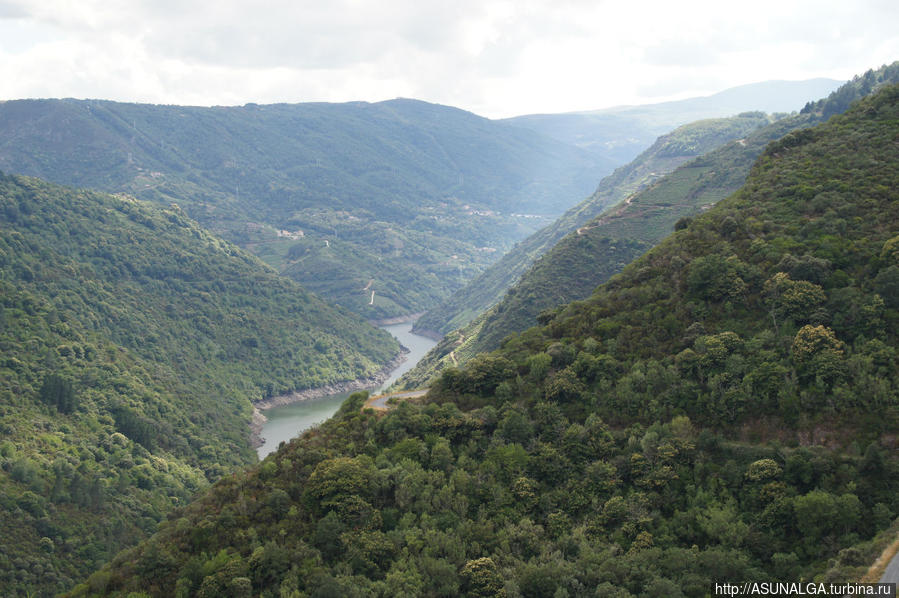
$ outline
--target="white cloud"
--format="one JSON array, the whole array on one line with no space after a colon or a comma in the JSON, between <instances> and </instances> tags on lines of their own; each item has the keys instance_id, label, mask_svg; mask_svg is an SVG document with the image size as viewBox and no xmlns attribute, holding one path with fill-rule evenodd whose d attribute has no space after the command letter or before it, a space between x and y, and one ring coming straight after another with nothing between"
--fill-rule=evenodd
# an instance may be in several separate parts
<instances>
[{"instance_id":1,"label":"white cloud","mask_svg":"<svg viewBox=\"0 0 899 598\"><path fill-rule=\"evenodd\" d=\"M241 104L246 102L379 100L403 95L458 106L489 116L586 109L711 93L730 86L768 79L801 79L823 76L841 79L899 58L899 4L885 0L834 3L763 0L740 4L708 0L679 2L598 2L587 0L334 0L330 2L289 0L194 2L179 0L108 1L0 0L0 97L98 97L131 101L207 104Z\"/></svg>"}]
</instances>

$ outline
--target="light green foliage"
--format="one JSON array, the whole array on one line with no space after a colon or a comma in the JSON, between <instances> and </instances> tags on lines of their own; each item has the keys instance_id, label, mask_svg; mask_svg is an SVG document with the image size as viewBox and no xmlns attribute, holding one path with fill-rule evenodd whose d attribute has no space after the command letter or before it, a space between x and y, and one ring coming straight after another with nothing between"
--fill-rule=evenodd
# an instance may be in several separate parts
<instances>
[{"instance_id":1,"label":"light green foliage","mask_svg":"<svg viewBox=\"0 0 899 598\"><path fill-rule=\"evenodd\" d=\"M0 585L13 595L26 587L43 595L67 589L117 552L154 530L158 521L210 482L256 459L247 439L252 399L370 375L399 351L394 340L348 313L330 307L290 281L282 279L252 256L200 229L177 208L162 209L128 198L62 188L34 179L0 175L0 431L4 440L0 456L0 555ZM283 497L269 506L280 513Z\"/></svg>"},{"instance_id":2,"label":"light green foliage","mask_svg":"<svg viewBox=\"0 0 899 598\"><path fill-rule=\"evenodd\" d=\"M371 319L420 312L448 296L522 238L590 192L598 179L614 167L608 159L517 126L485 119L458 109L405 99L377 103L248 105L240 107L190 107L68 100L21 100L0 103L0 170L38 176L58 183L126 193L165 205L175 202L203 226L248 249L313 292ZM363 290L371 280L375 298ZM540 215L526 219L513 214Z\"/></svg>"},{"instance_id":3,"label":"light green foliage","mask_svg":"<svg viewBox=\"0 0 899 598\"><path fill-rule=\"evenodd\" d=\"M772 459L761 459L750 464L746 475L747 479L754 482L767 481L779 477L783 470L778 463Z\"/></svg>"},{"instance_id":4,"label":"light green foliage","mask_svg":"<svg viewBox=\"0 0 899 598\"><path fill-rule=\"evenodd\" d=\"M706 596L715 580L819 579L831 566L858 561L862 549L899 511L899 462L891 440L897 428L899 315L886 305L877 306L873 281L888 265L879 257L885 242L899 234L899 206L891 189L899 188L899 87L885 89L827 123L769 146L742 190L697 217L582 301L562 307L494 353L477 358L477 368L448 369L421 403L404 402L384 415L348 410L268 458L269 463L244 477L223 479L183 512L184 524L168 523L150 540L111 562L106 596L139 591L167 597L183 578L201 588L248 576L244 563L270 542L298 569L275 580L253 580L253 593L273 593L284 585L310 595L385 592L388 583L427 595L579 595L597 589L608 595ZM772 322L764 284L780 272L823 289L827 323ZM746 286L738 295L689 285L689 265L708 255L713 277L735 273ZM227 568L196 571L189 563L223 551L234 557ZM545 377L529 377L530 359L542 353L550 358ZM290 496L289 516L277 518L269 506L284 499L278 489ZM38 512L43 505L31 493L21 507ZM882 322L873 330L862 317L874 309ZM821 354L835 357L838 371L816 360ZM431 454L439 444L443 458L432 463ZM83 585L71 595L89 596Z\"/></svg>"},{"instance_id":5,"label":"light green foliage","mask_svg":"<svg viewBox=\"0 0 899 598\"><path fill-rule=\"evenodd\" d=\"M734 117L699 121L682 126L663 136L632 161L602 180L592 195L565 213L561 218L525 239L496 263L441 305L430 310L416 322L416 328L444 333L462 327L495 304L502 302L498 312L492 315L497 331L477 347L478 351L494 349L504 336L530 326L539 312L586 296L597 286L667 234L680 212L697 210L699 198L682 198L683 207L671 209L676 196L670 193L660 202L642 200L664 177L685 162L769 124L772 118L760 113L746 113ZM655 225L653 210L662 210L662 226ZM736 189L742 180L737 176L728 189ZM709 186L709 176L704 176L702 187ZM630 212L640 216L629 224ZM718 200L727 193L717 192L712 194ZM549 252L557 244L566 248ZM706 166L701 171L707 173L713 169ZM578 227L584 227L579 234L574 233ZM705 203L712 201L702 194Z\"/></svg>"},{"instance_id":6,"label":"light green foliage","mask_svg":"<svg viewBox=\"0 0 899 598\"><path fill-rule=\"evenodd\" d=\"M542 352L533 355L528 358L526 362L528 369L528 374L534 382L541 382L545 377L549 370L552 359L548 354Z\"/></svg>"},{"instance_id":7,"label":"light green foliage","mask_svg":"<svg viewBox=\"0 0 899 598\"><path fill-rule=\"evenodd\" d=\"M487 597L491 597L502 596L502 581L498 574L496 565L492 559L488 557L482 557L482 558L471 560L465 563L461 573L465 583L464 588L467 593L472 596Z\"/></svg>"},{"instance_id":8,"label":"light green foliage","mask_svg":"<svg viewBox=\"0 0 899 598\"><path fill-rule=\"evenodd\" d=\"M838 359L844 354L843 345L837 338L831 330L823 326L815 326L807 325L798 331L792 345L792 355L797 364L806 365L818 359Z\"/></svg>"},{"instance_id":9,"label":"light green foliage","mask_svg":"<svg viewBox=\"0 0 899 598\"><path fill-rule=\"evenodd\" d=\"M466 342L456 350L456 363L463 363L477 353L497 349L510 334L519 333L539 321L541 312L584 297L675 229L684 230L692 217L741 188L753 164L769 142L822 121L834 112L810 110L770 122L758 113L743 114L738 119L718 121L722 135L716 138L711 122L690 124L661 139L646 153L602 181L596 193L552 225L531 236L441 306L428 312L415 324L418 328L446 333L471 321L460 331ZM822 285L832 265L830 258L785 254L777 268L794 279ZM894 64L852 81L831 96L862 97L881 84L899 81L899 68ZM753 272L735 265L707 290L738 302ZM753 215L739 220L728 214L715 225L724 240L741 233L759 236L767 224ZM452 363L432 353L402 380L409 389L429 380ZM687 144L679 142L699 137L706 140L695 148L700 155L675 168L659 158ZM899 268L894 273L880 272L881 292L887 305L899 306ZM798 315L819 323L826 322L827 311L820 307ZM674 255L664 267L680 272L685 255ZM729 125L736 138L743 137L739 142L724 143ZM817 200L821 205L834 197L824 191ZM838 102L841 113L849 103Z\"/></svg>"},{"instance_id":10,"label":"light green foliage","mask_svg":"<svg viewBox=\"0 0 899 598\"><path fill-rule=\"evenodd\" d=\"M785 272L778 272L765 283L764 290L774 321L783 320L788 318L796 322L807 322L812 319L826 317L825 313L816 312L824 303L826 299L826 294L821 286L804 280L794 281Z\"/></svg>"}]
</instances>

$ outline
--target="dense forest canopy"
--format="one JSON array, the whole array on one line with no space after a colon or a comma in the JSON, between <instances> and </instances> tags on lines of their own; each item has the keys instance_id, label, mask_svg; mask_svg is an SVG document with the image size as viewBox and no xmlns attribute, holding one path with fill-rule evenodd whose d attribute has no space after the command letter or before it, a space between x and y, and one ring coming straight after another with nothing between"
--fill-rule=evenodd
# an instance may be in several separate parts
<instances>
[{"instance_id":1,"label":"dense forest canopy","mask_svg":"<svg viewBox=\"0 0 899 598\"><path fill-rule=\"evenodd\" d=\"M0 175L0 490L0 586L4 595L52 594L70 587L121 549L153 531L163 515L224 474L257 461L247 437L253 399L372 375L400 351L396 340L343 310L335 309L243 251L200 228L176 206L164 209L130 198L60 187L32 178Z\"/></svg>"},{"instance_id":2,"label":"dense forest canopy","mask_svg":"<svg viewBox=\"0 0 899 598\"><path fill-rule=\"evenodd\" d=\"M0 170L37 176L59 183L130 194L166 205L174 202L203 226L254 253L313 292L372 319L421 312L452 292L520 239L565 210L575 198L583 197L617 162L511 124L495 122L458 109L411 100L333 104L320 103L202 107L152 105L89 100L21 100L0 103ZM371 281L375 296L361 290Z\"/></svg>"},{"instance_id":3,"label":"dense forest canopy","mask_svg":"<svg viewBox=\"0 0 899 598\"><path fill-rule=\"evenodd\" d=\"M426 387L431 379L447 366L463 364L479 353L496 349L507 335L520 332L537 323L541 313L587 297L597 285L605 281L676 228L685 226L691 217L707 209L742 186L752 165L768 144L790 132L811 126L847 108L846 98L860 98L885 85L899 81L899 62L851 79L826 98L808 105L802 114L788 116L749 132L743 137L686 162L669 174L659 177L592 219L571 220L572 213L586 216L603 194L623 197L622 173L648 171L639 159L604 179L595 195L555 223L520 244L497 264L484 272L467 288L457 293L441 306L424 315L417 325L426 326L442 314L455 314L450 323L458 321L495 288L502 266L510 266L505 280L513 280L523 268L522 257L526 251L540 252L535 248L550 234L561 239L525 270L497 304L454 333L449 334L400 383L411 388ZM655 153L668 153L666 139L696 138L696 129L689 127L680 135L674 134L661 138ZM665 171L650 161L651 170Z\"/></svg>"},{"instance_id":4,"label":"dense forest canopy","mask_svg":"<svg viewBox=\"0 0 899 598\"><path fill-rule=\"evenodd\" d=\"M370 596L707 596L714 581L799 580L843 581L861 576L899 510L895 432L899 425L899 201L899 86L885 88L822 125L790 134L767 147L741 190L690 221L587 298L547 315L545 324L508 339L499 350L444 373L422 404L403 403L383 416L362 408L365 394L353 395L332 420L275 453L254 470L222 480L194 504L173 514L152 539L120 555L72 592L72 596Z\"/></svg>"}]
</instances>

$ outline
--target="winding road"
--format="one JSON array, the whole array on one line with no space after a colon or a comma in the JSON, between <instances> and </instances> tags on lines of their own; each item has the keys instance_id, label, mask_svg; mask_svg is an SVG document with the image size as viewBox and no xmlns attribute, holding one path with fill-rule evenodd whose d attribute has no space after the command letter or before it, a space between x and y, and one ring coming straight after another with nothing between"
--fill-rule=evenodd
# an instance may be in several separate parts
<instances>
[{"instance_id":1,"label":"winding road","mask_svg":"<svg viewBox=\"0 0 899 598\"><path fill-rule=\"evenodd\" d=\"M899 583L899 552L897 552L886 567L880 581L882 583Z\"/></svg>"}]
</instances>

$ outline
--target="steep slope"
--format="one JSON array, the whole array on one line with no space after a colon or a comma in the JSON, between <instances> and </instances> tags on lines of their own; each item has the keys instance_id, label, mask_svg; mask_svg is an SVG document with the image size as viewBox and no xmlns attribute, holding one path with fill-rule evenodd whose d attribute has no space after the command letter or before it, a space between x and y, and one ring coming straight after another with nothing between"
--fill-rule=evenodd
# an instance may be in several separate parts
<instances>
[{"instance_id":1,"label":"steep slope","mask_svg":"<svg viewBox=\"0 0 899 598\"><path fill-rule=\"evenodd\" d=\"M441 335L464 325L500 300L507 289L522 275L535 259L547 251L564 236L604 210L652 183L681 164L729 141L743 137L755 129L769 123L772 118L756 111L728 118L703 120L683 126L659 138L635 160L603 179L590 197L569 210L553 223L532 235L517 245L498 262L441 304L425 313L415 324L415 332Z\"/></svg>"},{"instance_id":2,"label":"steep slope","mask_svg":"<svg viewBox=\"0 0 899 598\"><path fill-rule=\"evenodd\" d=\"M153 529L166 512L221 475L257 460L247 437L253 399L373 375L400 350L394 339L350 314L331 307L244 252L201 229L176 208L164 210L132 199L58 187L35 179L0 175L0 466L0 584L4 596L56 594Z\"/></svg>"},{"instance_id":3,"label":"steep slope","mask_svg":"<svg viewBox=\"0 0 899 598\"><path fill-rule=\"evenodd\" d=\"M793 130L810 125L819 120L808 114L784 118L691 161L568 233L530 266L508 290L501 300L459 330L447 335L447 341L436 346L396 384L401 388L425 388L442 370L463 364L476 355L497 348L506 336L522 331L536 324L541 313L589 296L592 291L666 236L679 221L703 210L735 191L743 184L752 164L767 144Z\"/></svg>"},{"instance_id":4,"label":"steep slope","mask_svg":"<svg viewBox=\"0 0 899 598\"><path fill-rule=\"evenodd\" d=\"M793 132L768 146L740 191L690 221L587 298L549 315L547 325L508 339L499 354L516 359L535 348L560 342L553 350L555 364L567 361L578 380L590 375L569 351L586 342L594 353L614 358L624 378L653 362L674 377L661 395L651 383L624 397L640 409L654 401L659 409L676 409L707 419L757 416L779 410L784 419L797 414L789 410L805 408L810 419L857 410L881 409L880 402L894 400L893 372L886 387L876 390L866 387L865 375L881 375L876 362L887 366L895 356L898 298L893 280L899 273L895 252L899 230L899 205L895 192L899 163L895 161L899 87L892 86L823 125ZM788 376L776 387L751 386L740 374L761 368L764 363L786 367ZM602 404L602 415L610 419L641 416L624 404ZM863 356L882 348L886 352L870 363ZM626 386L606 389L614 397ZM780 378L773 367L769 382ZM696 384L689 389L676 385L680 382ZM884 420L876 426L894 425Z\"/></svg>"},{"instance_id":5,"label":"steep slope","mask_svg":"<svg viewBox=\"0 0 899 598\"><path fill-rule=\"evenodd\" d=\"M399 387L422 388L442 369L464 363L476 354L497 348L504 337L534 325L540 312L586 297L595 286L605 281L638 255L666 236L680 220L706 209L741 186L752 164L767 144L791 131L810 126L845 110L851 102L888 83L899 81L899 62L855 78L824 99L808 103L801 114L787 117L751 133L744 138L690 161L615 207L575 229L569 224L570 233L525 271L499 303L450 336L448 341L439 345L399 382ZM490 278L493 269L488 269L480 279ZM544 231L520 244L526 246Z\"/></svg>"},{"instance_id":6,"label":"steep slope","mask_svg":"<svg viewBox=\"0 0 899 598\"><path fill-rule=\"evenodd\" d=\"M608 156L612 156L622 163L630 162L658 137L678 127L700 119L725 117L747 111L762 111L770 113L791 112L811 98L825 97L840 85L840 81L828 79L814 79L803 81L768 81L735 87L709 96L640 106L623 106L607 109L575 113L526 115L511 118L504 121L532 129L553 138Z\"/></svg>"},{"instance_id":7,"label":"steep slope","mask_svg":"<svg viewBox=\"0 0 899 598\"><path fill-rule=\"evenodd\" d=\"M56 182L131 194L167 205L175 202L206 227L251 250L316 293L373 319L421 311L449 294L517 241L565 210L572 198L584 196L615 163L526 129L488 120L462 110L405 99L378 103L310 104L202 108L68 100L25 100L0 103L0 170L43 177ZM375 295L361 291L371 280Z\"/></svg>"},{"instance_id":8,"label":"steep slope","mask_svg":"<svg viewBox=\"0 0 899 598\"><path fill-rule=\"evenodd\" d=\"M542 328L533 328L461 370L448 370L421 405L405 403L382 416L361 409L365 395L351 396L333 421L291 443L250 473L224 480L162 527L152 539L121 555L70 595L237 595L276 594L342 595L707 596L713 583L783 580L847 581L866 569L872 538L899 514L899 467L894 438L899 421L899 144L899 86L881 91L823 125L791 134L767 147L741 190L694 219L581 302L569 305Z\"/></svg>"}]
</instances>

